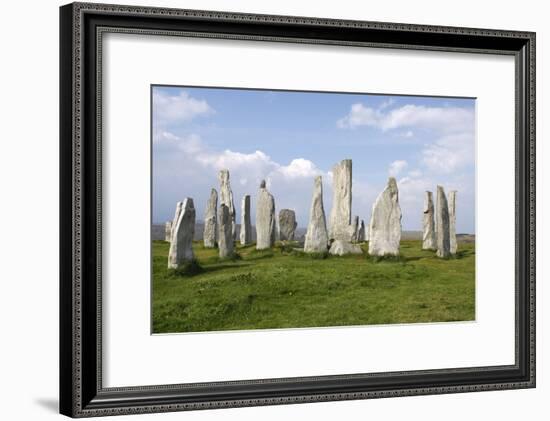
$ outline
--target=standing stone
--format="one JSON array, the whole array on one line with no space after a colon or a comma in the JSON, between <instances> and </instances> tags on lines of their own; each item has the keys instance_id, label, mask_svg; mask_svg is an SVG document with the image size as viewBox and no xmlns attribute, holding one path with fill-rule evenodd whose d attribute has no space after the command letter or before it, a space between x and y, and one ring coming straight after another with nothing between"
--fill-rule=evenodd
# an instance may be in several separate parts
<instances>
[{"instance_id":1,"label":"standing stone","mask_svg":"<svg viewBox=\"0 0 550 421\"><path fill-rule=\"evenodd\" d=\"M230 211L228 206L224 204L221 204L218 210L218 229L219 227L218 241L219 257L222 258L229 257L233 256L234 252L234 241L232 231L232 223Z\"/></svg>"},{"instance_id":2,"label":"standing stone","mask_svg":"<svg viewBox=\"0 0 550 421\"><path fill-rule=\"evenodd\" d=\"M279 213L279 239L282 241L294 241L295 232L297 225L295 211L288 209L282 209Z\"/></svg>"},{"instance_id":3,"label":"standing stone","mask_svg":"<svg viewBox=\"0 0 550 421\"><path fill-rule=\"evenodd\" d=\"M437 248L434 211L433 196L432 192L426 190L425 194L423 214L423 239L422 250L436 250Z\"/></svg>"},{"instance_id":4,"label":"standing stone","mask_svg":"<svg viewBox=\"0 0 550 421\"><path fill-rule=\"evenodd\" d=\"M350 242L353 234L351 227L352 185L352 159L346 159L337 164L332 168L333 182L333 201L329 221L329 239L334 240L336 239Z\"/></svg>"},{"instance_id":5,"label":"standing stone","mask_svg":"<svg viewBox=\"0 0 550 421\"><path fill-rule=\"evenodd\" d=\"M355 216L353 219L353 222L351 226L351 229L353 233L352 236L352 242L357 243L360 241L359 238L359 216Z\"/></svg>"},{"instance_id":6,"label":"standing stone","mask_svg":"<svg viewBox=\"0 0 550 421\"><path fill-rule=\"evenodd\" d=\"M377 198L373 206L371 219L369 227L369 255L380 256L391 255L395 256L399 255L399 251L401 234L401 223L402 213L399 205L397 184L394 177L390 177L386 187Z\"/></svg>"},{"instance_id":7,"label":"standing stone","mask_svg":"<svg viewBox=\"0 0 550 421\"><path fill-rule=\"evenodd\" d=\"M241 209L241 218L240 237L240 241L241 245L247 245L251 243L252 239L252 233L250 211L250 195L246 195L242 198Z\"/></svg>"},{"instance_id":8,"label":"standing stone","mask_svg":"<svg viewBox=\"0 0 550 421\"><path fill-rule=\"evenodd\" d=\"M323 204L323 200L322 177L318 175L315 179L311 206L310 211L310 216L305 238L304 251L310 253L326 253L328 245L328 236L324 209Z\"/></svg>"},{"instance_id":9,"label":"standing stone","mask_svg":"<svg viewBox=\"0 0 550 421\"><path fill-rule=\"evenodd\" d=\"M449 214L449 224L450 246L450 252L453 256L457 253L457 249L456 226L456 191L450 191L449 194L448 204Z\"/></svg>"},{"instance_id":10,"label":"standing stone","mask_svg":"<svg viewBox=\"0 0 550 421\"><path fill-rule=\"evenodd\" d=\"M265 180L262 180L257 200L256 219L256 233L257 239L256 248L259 250L270 248L275 244L276 230L275 204L274 197L269 192L266 187Z\"/></svg>"},{"instance_id":11,"label":"standing stone","mask_svg":"<svg viewBox=\"0 0 550 421\"><path fill-rule=\"evenodd\" d=\"M210 196L207 203L204 220L204 227L203 240L205 248L212 248L216 247L217 239L217 204L218 198L217 191L212 187Z\"/></svg>"},{"instance_id":12,"label":"standing stone","mask_svg":"<svg viewBox=\"0 0 550 421\"><path fill-rule=\"evenodd\" d=\"M365 230L365 225L364 220L361 220L361 222L359 228L357 238L358 236L358 242L362 242L366 241Z\"/></svg>"},{"instance_id":13,"label":"standing stone","mask_svg":"<svg viewBox=\"0 0 550 421\"><path fill-rule=\"evenodd\" d=\"M168 268L177 269L181 264L194 260L194 255L192 247L192 243L194 235L195 225L195 210L193 200L192 198L186 198L182 203L176 224L173 226L170 246L168 258Z\"/></svg>"},{"instance_id":14,"label":"standing stone","mask_svg":"<svg viewBox=\"0 0 550 421\"><path fill-rule=\"evenodd\" d=\"M166 242L170 242L171 240L172 222L171 221L167 221L165 224L165 240Z\"/></svg>"},{"instance_id":15,"label":"standing stone","mask_svg":"<svg viewBox=\"0 0 550 421\"><path fill-rule=\"evenodd\" d=\"M219 172L220 192L220 205L224 204L228 207L230 215L232 227L232 238L236 240L236 213L234 204L233 195L231 188L229 179L230 177L228 169L224 169Z\"/></svg>"},{"instance_id":16,"label":"standing stone","mask_svg":"<svg viewBox=\"0 0 550 421\"><path fill-rule=\"evenodd\" d=\"M183 208L183 203L185 202L179 201L181 202L177 202L176 207L175 214L173 219L171 223L171 234L169 242L170 240L171 242L171 237L173 233L174 228L175 228L180 214Z\"/></svg>"},{"instance_id":17,"label":"standing stone","mask_svg":"<svg viewBox=\"0 0 550 421\"><path fill-rule=\"evenodd\" d=\"M436 219L437 229L436 233L437 241L437 250L436 255L439 257L446 258L450 256L450 242L449 219L449 214L448 205L444 190L442 186L437 186L437 200Z\"/></svg>"}]
</instances>

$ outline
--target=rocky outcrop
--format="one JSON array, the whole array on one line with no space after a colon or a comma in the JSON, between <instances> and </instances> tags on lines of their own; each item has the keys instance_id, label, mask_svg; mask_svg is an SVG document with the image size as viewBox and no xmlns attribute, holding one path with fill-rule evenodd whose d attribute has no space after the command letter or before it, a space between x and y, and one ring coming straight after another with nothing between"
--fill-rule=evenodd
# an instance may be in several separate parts
<instances>
[{"instance_id":1,"label":"rocky outcrop","mask_svg":"<svg viewBox=\"0 0 550 421\"><path fill-rule=\"evenodd\" d=\"M454 256L457 252L458 248L457 244L456 229L456 197L457 191L450 191L448 200L449 216L449 226L450 248L450 253Z\"/></svg>"}]
</instances>

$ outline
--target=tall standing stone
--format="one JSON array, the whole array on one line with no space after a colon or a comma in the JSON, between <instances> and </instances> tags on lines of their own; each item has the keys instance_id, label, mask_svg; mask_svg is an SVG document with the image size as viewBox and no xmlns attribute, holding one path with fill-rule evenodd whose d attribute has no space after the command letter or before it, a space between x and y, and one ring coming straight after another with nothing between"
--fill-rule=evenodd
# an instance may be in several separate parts
<instances>
[{"instance_id":1,"label":"tall standing stone","mask_svg":"<svg viewBox=\"0 0 550 421\"><path fill-rule=\"evenodd\" d=\"M226 169L224 169L219 172L220 192L220 205L224 204L228 207L231 220L232 228L232 233L233 239L236 239L236 213L234 204L233 195L231 188L229 171Z\"/></svg>"},{"instance_id":2,"label":"tall standing stone","mask_svg":"<svg viewBox=\"0 0 550 421\"><path fill-rule=\"evenodd\" d=\"M377 256L391 255L395 256L399 255L399 251L401 235L401 223L402 213L399 205L397 184L394 177L390 177L386 187L377 198L373 206L371 219L369 227L369 254Z\"/></svg>"},{"instance_id":3,"label":"tall standing stone","mask_svg":"<svg viewBox=\"0 0 550 421\"><path fill-rule=\"evenodd\" d=\"M359 238L359 216L355 216L353 219L351 227L352 235L352 242L357 243L360 241Z\"/></svg>"},{"instance_id":4,"label":"tall standing stone","mask_svg":"<svg viewBox=\"0 0 550 421\"><path fill-rule=\"evenodd\" d=\"M454 256L457 252L457 248L456 227L456 197L457 191L450 191L448 200L449 216L449 224L450 246L450 253Z\"/></svg>"},{"instance_id":5,"label":"tall standing stone","mask_svg":"<svg viewBox=\"0 0 550 421\"><path fill-rule=\"evenodd\" d=\"M279 213L279 239L282 241L294 241L295 232L297 225L295 211L288 209L282 209Z\"/></svg>"},{"instance_id":6,"label":"tall standing stone","mask_svg":"<svg viewBox=\"0 0 550 421\"><path fill-rule=\"evenodd\" d=\"M165 240L166 242L170 242L171 241L172 223L171 221L167 221L165 224Z\"/></svg>"},{"instance_id":7,"label":"tall standing stone","mask_svg":"<svg viewBox=\"0 0 550 421\"><path fill-rule=\"evenodd\" d=\"M250 195L246 195L242 197L241 208L241 218L240 237L240 241L241 245L249 245L252 241L252 233L250 211Z\"/></svg>"},{"instance_id":8,"label":"tall standing stone","mask_svg":"<svg viewBox=\"0 0 550 421\"><path fill-rule=\"evenodd\" d=\"M422 250L436 250L437 248L434 211L433 196L432 192L426 191L425 193L423 215L423 237Z\"/></svg>"},{"instance_id":9,"label":"tall standing stone","mask_svg":"<svg viewBox=\"0 0 550 421\"><path fill-rule=\"evenodd\" d=\"M204 227L203 240L205 248L212 248L216 247L217 239L217 206L218 198L217 191L212 187L210 196L207 203L204 220Z\"/></svg>"},{"instance_id":10,"label":"tall standing stone","mask_svg":"<svg viewBox=\"0 0 550 421\"><path fill-rule=\"evenodd\" d=\"M234 241L232 231L232 223L230 211L228 206L224 204L221 204L218 210L218 227L219 231L218 236L218 241L219 257L222 258L229 257L233 256L234 252Z\"/></svg>"},{"instance_id":11,"label":"tall standing stone","mask_svg":"<svg viewBox=\"0 0 550 421\"><path fill-rule=\"evenodd\" d=\"M182 264L188 261L192 261L194 259L194 255L192 247L192 243L194 235L195 225L195 210L193 200L192 198L187 198L182 202L176 224L172 228L171 240L168 258L168 268L176 269Z\"/></svg>"},{"instance_id":12,"label":"tall standing stone","mask_svg":"<svg viewBox=\"0 0 550 421\"><path fill-rule=\"evenodd\" d=\"M310 211L310 216L305 238L304 251L310 253L326 253L328 245L328 234L326 225L326 221L323 203L322 176L317 176L314 181L314 186Z\"/></svg>"},{"instance_id":13,"label":"tall standing stone","mask_svg":"<svg viewBox=\"0 0 550 421\"><path fill-rule=\"evenodd\" d=\"M441 186L437 186L436 222L437 228L436 232L437 242L437 250L436 255L439 257L446 258L450 256L450 241L449 218L449 213L448 204L443 187Z\"/></svg>"},{"instance_id":14,"label":"tall standing stone","mask_svg":"<svg viewBox=\"0 0 550 421\"><path fill-rule=\"evenodd\" d=\"M175 213L174 217L171 223L171 234L169 242L170 240L171 242L171 237L173 233L173 231L177 223L179 216L182 211L184 202L180 201L181 202L177 202L176 206Z\"/></svg>"},{"instance_id":15,"label":"tall standing stone","mask_svg":"<svg viewBox=\"0 0 550 421\"><path fill-rule=\"evenodd\" d=\"M267 191L265 180L262 180L258 196L256 208L256 232L257 240L256 247L258 250L270 248L275 244L276 231L275 204L274 197Z\"/></svg>"},{"instance_id":16,"label":"tall standing stone","mask_svg":"<svg viewBox=\"0 0 550 421\"><path fill-rule=\"evenodd\" d=\"M333 201L329 221L329 240L336 240L350 241L353 234L351 226L352 186L352 159L346 159L337 164L332 168L333 184Z\"/></svg>"},{"instance_id":17,"label":"tall standing stone","mask_svg":"<svg viewBox=\"0 0 550 421\"><path fill-rule=\"evenodd\" d=\"M361 220L361 222L359 228L357 238L358 236L358 242L362 242L366 241L365 229L365 225L364 220Z\"/></svg>"}]
</instances>

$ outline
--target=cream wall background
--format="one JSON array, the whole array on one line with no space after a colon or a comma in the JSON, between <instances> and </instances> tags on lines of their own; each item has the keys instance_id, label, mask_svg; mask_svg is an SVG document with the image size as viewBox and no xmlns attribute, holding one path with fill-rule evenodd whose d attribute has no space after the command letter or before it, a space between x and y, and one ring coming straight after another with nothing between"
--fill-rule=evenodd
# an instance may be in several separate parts
<instances>
[{"instance_id":1,"label":"cream wall background","mask_svg":"<svg viewBox=\"0 0 550 421\"><path fill-rule=\"evenodd\" d=\"M8 420L45 420L62 418L57 412L58 297L58 9L62 2L53 0L4 3L2 9L0 82L2 86L0 93L0 180L2 203L0 207L0 387L0 418ZM348 0L330 1L296 1L210 0L128 1L119 2L127 4L370 20L537 31L537 51L538 213L537 242L538 268L537 315L538 389L389 399L278 406L139 416L139 419L235 420L326 419L361 420L365 419L456 420L489 418L502 420L525 419L543 420L550 414L550 365L545 362L550 356L547 349L549 313L543 303L550 301L550 289L544 285L548 269L545 245L550 238L550 225L543 220L548 210L548 192L543 192L550 174L543 165L550 162L550 149L544 145L546 129L543 119L545 105L550 97L550 89L546 81L550 32L547 25L550 15L545 9L545 3L536 0L514 1L472 1L448 2L420 0L413 1L361 2Z\"/></svg>"}]
</instances>

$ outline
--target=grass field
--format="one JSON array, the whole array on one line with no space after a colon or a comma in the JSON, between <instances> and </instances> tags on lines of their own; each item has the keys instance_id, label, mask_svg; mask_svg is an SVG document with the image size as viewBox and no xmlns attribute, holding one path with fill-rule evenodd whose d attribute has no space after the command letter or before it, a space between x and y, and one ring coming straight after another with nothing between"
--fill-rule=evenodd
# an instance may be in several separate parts
<instances>
[{"instance_id":1,"label":"grass field","mask_svg":"<svg viewBox=\"0 0 550 421\"><path fill-rule=\"evenodd\" d=\"M204 249L199 242L193 244L199 267L190 267L187 273L167 269L168 242L153 240L153 333L185 332L254 329L430 322L474 320L475 316L475 248L473 243L461 243L456 257L446 260L436 258L433 252L421 251L421 241L401 241L401 258L376 261L366 256L367 244L363 245L365 256L327 257L317 256L311 257L281 246L265 251L256 251L254 246L238 247L239 259L219 260L216 249Z\"/></svg>"}]
</instances>

